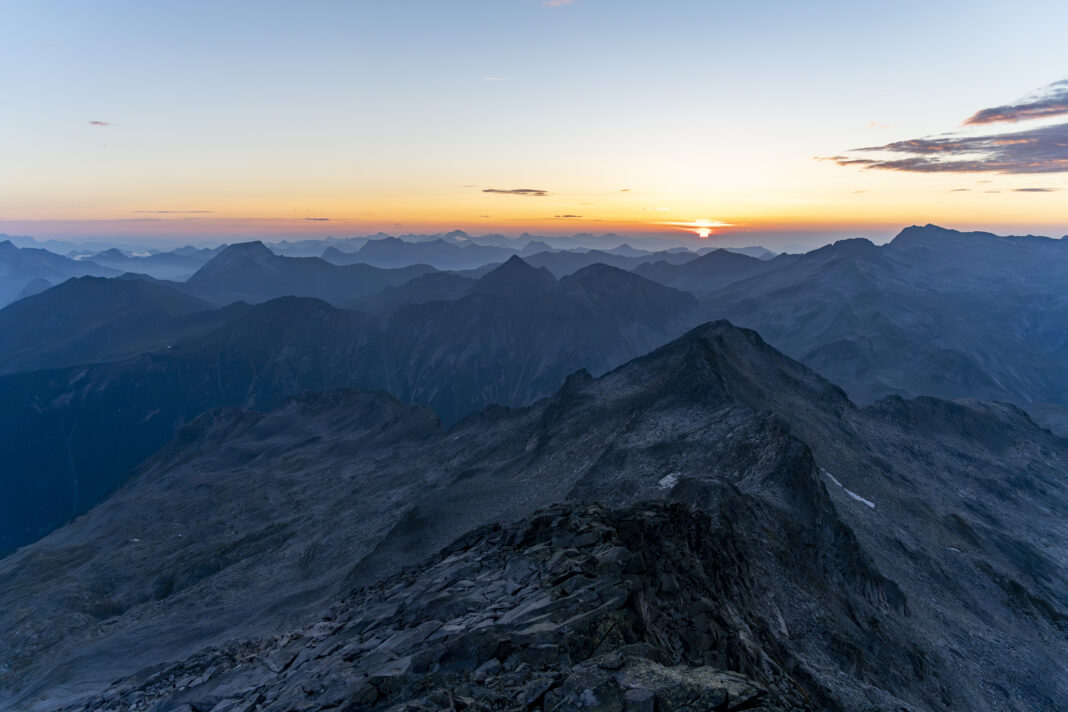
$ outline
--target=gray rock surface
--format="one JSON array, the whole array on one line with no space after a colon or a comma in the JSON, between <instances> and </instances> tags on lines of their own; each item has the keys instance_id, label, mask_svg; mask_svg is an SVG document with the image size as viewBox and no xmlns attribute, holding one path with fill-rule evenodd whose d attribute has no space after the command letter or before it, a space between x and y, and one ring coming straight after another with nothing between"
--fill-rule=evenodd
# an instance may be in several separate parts
<instances>
[{"instance_id":1,"label":"gray rock surface","mask_svg":"<svg viewBox=\"0 0 1068 712\"><path fill-rule=\"evenodd\" d=\"M300 397L268 413L215 410L190 425L122 490L70 525L0 561L0 705L47 710L103 695L115 679L133 696L139 670L219 655L260 655L283 673L292 668L272 639L302 630L334 601L360 612L389 600L389 592L468 531L499 522L535 522L537 510L565 500L542 561L510 555L542 540L490 542L484 529L450 548L445 558L466 549L492 569L500 587L479 598L480 607L524 610L515 596L528 570L577 567L605 542L666 564L638 575L659 603L706 590L707 608L684 604L648 643L670 654L668 659L622 651L620 667L661 679L703 680L732 671L794 705L776 670L789 674L805 704L834 709L1053 709L1068 693L1065 465L1068 443L1040 429L1013 406L897 398L859 409L836 387L768 346L755 334L721 322L704 327L599 379L578 372L554 396L525 409L490 408L444 431L431 412L385 396L348 391ZM678 530L651 523L648 543L625 534L617 508L650 510L649 521L681 517L701 535L679 540ZM567 677L588 673L612 690L621 678L582 667L593 655L572 657ZM553 580L567 597L617 581L611 571L596 582ZM701 611L725 636L687 642ZM402 630L462 616L463 612L414 613ZM405 674L404 655L382 662L395 677ZM586 691L561 683L552 689L562 696ZM566 648L568 635L536 642ZM528 653L543 661L551 657L550 646ZM471 660L471 676L489 661Z\"/></svg>"}]
</instances>

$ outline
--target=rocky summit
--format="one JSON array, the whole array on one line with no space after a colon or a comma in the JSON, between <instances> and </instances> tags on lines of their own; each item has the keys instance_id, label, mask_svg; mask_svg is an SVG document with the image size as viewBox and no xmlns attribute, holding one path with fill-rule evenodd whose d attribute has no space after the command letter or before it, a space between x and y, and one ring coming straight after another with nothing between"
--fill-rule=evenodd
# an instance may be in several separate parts
<instances>
[{"instance_id":1,"label":"rocky summit","mask_svg":"<svg viewBox=\"0 0 1068 712\"><path fill-rule=\"evenodd\" d=\"M1009 405L894 398L860 409L837 387L771 348L755 333L718 321L596 379L579 371L553 396L521 409L491 407L445 429L431 411L382 394L349 390L299 396L265 413L228 408L209 411L185 428L120 490L76 521L0 560L0 703L16 709L189 710L437 708L620 709L674 709L672 699L713 700L712 709L969 710L1055 709L1066 694L1068 591L1065 463L1068 445Z\"/></svg>"}]
</instances>

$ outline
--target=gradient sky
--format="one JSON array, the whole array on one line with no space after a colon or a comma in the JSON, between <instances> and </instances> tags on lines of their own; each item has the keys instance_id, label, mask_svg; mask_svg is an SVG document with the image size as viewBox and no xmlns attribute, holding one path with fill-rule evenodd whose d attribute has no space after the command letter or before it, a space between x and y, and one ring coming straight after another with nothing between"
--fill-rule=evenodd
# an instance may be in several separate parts
<instances>
[{"instance_id":1,"label":"gradient sky","mask_svg":"<svg viewBox=\"0 0 1068 712\"><path fill-rule=\"evenodd\" d=\"M953 227L1068 234L1068 168L1036 172L888 170L852 150L933 136L1017 131L1022 125L961 127L976 111L1008 105L1068 77L1067 2L759 2L573 0L210 2L0 0L0 232L46 237L306 235L424 232L460 228L476 233L665 232L702 220L733 225L712 230L714 238L737 243L739 234L857 234L884 239L906 224L934 222ZM1053 115L1038 119L1040 126L1059 125Z\"/></svg>"}]
</instances>

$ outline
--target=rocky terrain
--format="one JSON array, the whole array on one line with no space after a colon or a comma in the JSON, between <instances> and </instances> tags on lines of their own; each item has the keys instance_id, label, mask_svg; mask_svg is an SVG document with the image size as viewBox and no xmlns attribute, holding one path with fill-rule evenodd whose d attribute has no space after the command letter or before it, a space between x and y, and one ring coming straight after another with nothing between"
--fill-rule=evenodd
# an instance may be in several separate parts
<instances>
[{"instance_id":1,"label":"rocky terrain","mask_svg":"<svg viewBox=\"0 0 1068 712\"><path fill-rule=\"evenodd\" d=\"M837 388L748 332L721 322L707 325L598 379L578 372L552 397L523 409L489 408L445 430L431 412L386 396L349 391L303 396L266 413L222 409L206 413L146 464L129 484L74 522L0 560L0 704L26 709L292 709L437 708L622 709L682 709L699 699L729 709L1053 709L1067 696L1068 526L1065 522L1067 442L1041 430L1013 406L896 397L859 409Z\"/></svg>"}]
</instances>

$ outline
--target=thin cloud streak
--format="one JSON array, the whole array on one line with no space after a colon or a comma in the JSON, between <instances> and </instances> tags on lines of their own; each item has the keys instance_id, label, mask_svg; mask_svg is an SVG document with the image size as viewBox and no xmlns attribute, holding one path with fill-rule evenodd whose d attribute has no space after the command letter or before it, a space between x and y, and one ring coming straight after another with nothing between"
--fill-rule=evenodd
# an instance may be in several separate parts
<instances>
[{"instance_id":1,"label":"thin cloud streak","mask_svg":"<svg viewBox=\"0 0 1068 712\"><path fill-rule=\"evenodd\" d=\"M89 125L97 127L105 127L113 125L111 122L96 120L89 120Z\"/></svg>"},{"instance_id":2,"label":"thin cloud streak","mask_svg":"<svg viewBox=\"0 0 1068 712\"><path fill-rule=\"evenodd\" d=\"M974 136L951 136L905 140L878 146L855 149L849 154L829 158L840 166L855 166L870 169L923 173L962 173L991 172L1011 174L1030 174L1068 172L1068 123L1017 132ZM874 153L886 153L887 157L869 158L861 156Z\"/></svg>"},{"instance_id":3,"label":"thin cloud streak","mask_svg":"<svg viewBox=\"0 0 1068 712\"><path fill-rule=\"evenodd\" d=\"M483 189L482 193L523 196L530 197L541 197L549 195L548 191L540 189L518 188L520 189L500 189L491 188L487 189Z\"/></svg>"},{"instance_id":4,"label":"thin cloud streak","mask_svg":"<svg viewBox=\"0 0 1068 712\"><path fill-rule=\"evenodd\" d=\"M892 142L884 145L853 149L846 154L827 158L841 166L853 166L870 169L923 173L962 173L993 172L1011 174L1030 174L1068 172L1068 123L1033 127L1022 131L976 135L952 133L931 137ZM1049 118L1068 114L1068 80L1062 80L1045 87L1019 103L980 110L964 121L966 127ZM867 156L880 153L885 155L877 157Z\"/></svg>"},{"instance_id":5,"label":"thin cloud streak","mask_svg":"<svg viewBox=\"0 0 1068 712\"><path fill-rule=\"evenodd\" d=\"M134 213L141 214L209 214L215 212L212 210L135 210Z\"/></svg>"},{"instance_id":6,"label":"thin cloud streak","mask_svg":"<svg viewBox=\"0 0 1068 712\"><path fill-rule=\"evenodd\" d=\"M1057 116L1068 114L1068 78L1054 83L1044 88L1031 97L1018 103L983 109L965 120L964 125L979 125L1006 122L1013 122Z\"/></svg>"}]
</instances>

